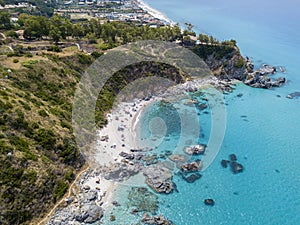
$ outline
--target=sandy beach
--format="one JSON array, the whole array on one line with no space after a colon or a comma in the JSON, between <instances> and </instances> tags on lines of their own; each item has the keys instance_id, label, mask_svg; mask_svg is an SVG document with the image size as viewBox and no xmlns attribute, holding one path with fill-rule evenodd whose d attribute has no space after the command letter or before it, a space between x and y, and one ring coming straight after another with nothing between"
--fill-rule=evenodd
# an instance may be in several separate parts
<instances>
[{"instance_id":1,"label":"sandy beach","mask_svg":"<svg viewBox=\"0 0 300 225\"><path fill-rule=\"evenodd\" d=\"M107 114L108 124L97 132L98 142L96 146L95 161L95 165L100 168L105 167L110 167L114 164L121 163L123 157L120 156L121 151L130 154L130 149L138 149L139 147L135 139L136 137L136 129L141 113L146 107L148 105L159 99L158 97L153 97L149 100L137 100L134 102L128 103L122 102L110 112L112 113ZM89 174L87 178L82 180L81 185L82 187L89 186L91 190L97 191L99 198L101 195L102 209L108 207L113 200L110 199L120 183L112 180L104 179L105 173L101 173Z\"/></svg>"},{"instance_id":2,"label":"sandy beach","mask_svg":"<svg viewBox=\"0 0 300 225\"><path fill-rule=\"evenodd\" d=\"M170 19L165 15L159 11L153 8L146 3L140 0L137 1L137 2L140 7L145 11L146 11L155 18L156 18L170 25L175 25L176 23Z\"/></svg>"}]
</instances>

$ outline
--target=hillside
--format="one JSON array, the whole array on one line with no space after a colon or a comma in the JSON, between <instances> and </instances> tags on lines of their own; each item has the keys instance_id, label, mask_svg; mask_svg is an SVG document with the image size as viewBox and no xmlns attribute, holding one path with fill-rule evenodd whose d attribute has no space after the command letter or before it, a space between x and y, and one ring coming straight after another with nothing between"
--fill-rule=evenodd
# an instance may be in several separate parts
<instances>
[{"instance_id":1,"label":"hillside","mask_svg":"<svg viewBox=\"0 0 300 225\"><path fill-rule=\"evenodd\" d=\"M67 20L57 17L53 17L49 20L41 17L23 16L24 23L26 34L30 40L20 40L15 35L13 26L8 26L6 30L2 30L3 37L0 41L0 173L0 224L27 224L32 220L36 221L44 216L58 200L62 198L76 174L84 164L84 158L78 150L73 134L71 122L73 97L77 85L83 73L90 64L106 50L132 41L149 39L173 41L183 39L181 32L177 27L172 28L166 27L157 28L141 27L120 22L106 23L101 25L95 21L86 21L81 24L70 24ZM95 115L99 128L106 124L105 115L112 106L116 95L129 83L140 77L158 75L172 79L177 83L183 83L188 77L176 68L162 63L145 62L129 66L120 71L109 80L98 98ZM245 69L245 62L234 42L198 45L187 41L180 43L191 49L205 60L216 75L222 76L235 73L244 75ZM50 26L58 25L57 29L64 29L65 22L72 28L69 34L77 38L69 40L67 34L61 36L56 40L43 40L43 34L37 35L32 28L40 19ZM84 28L80 34L76 31L80 28ZM78 45L86 52L78 50ZM46 34L50 30L43 30ZM87 54L90 49L92 54Z\"/></svg>"}]
</instances>

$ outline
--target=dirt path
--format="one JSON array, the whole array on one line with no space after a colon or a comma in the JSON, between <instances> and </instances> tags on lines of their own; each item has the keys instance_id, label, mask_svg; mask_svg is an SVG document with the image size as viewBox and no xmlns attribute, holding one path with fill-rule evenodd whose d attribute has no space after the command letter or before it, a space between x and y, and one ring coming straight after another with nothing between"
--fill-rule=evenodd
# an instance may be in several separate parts
<instances>
[{"instance_id":1,"label":"dirt path","mask_svg":"<svg viewBox=\"0 0 300 225\"><path fill-rule=\"evenodd\" d=\"M72 189L82 174L89 169L88 164L84 165L80 172L76 175L75 179L71 184L68 190L68 191L60 201L56 203L53 207L47 214L44 218L37 223L32 222L31 225L41 225L46 224L46 223L52 214L53 214L57 207L65 201L65 198L69 198L70 197L72 193Z\"/></svg>"}]
</instances>

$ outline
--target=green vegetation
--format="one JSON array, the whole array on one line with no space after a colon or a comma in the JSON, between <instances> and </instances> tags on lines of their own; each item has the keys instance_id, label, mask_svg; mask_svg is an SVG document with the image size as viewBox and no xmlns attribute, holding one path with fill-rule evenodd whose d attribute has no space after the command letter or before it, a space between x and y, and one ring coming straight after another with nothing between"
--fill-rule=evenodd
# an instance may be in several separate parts
<instances>
[{"instance_id":1,"label":"green vegetation","mask_svg":"<svg viewBox=\"0 0 300 225\"><path fill-rule=\"evenodd\" d=\"M80 168L83 162L72 134L71 119L71 107L72 97L69 93L74 93L76 84L81 73L88 65L79 63L79 58L75 55L68 59L82 69L76 71L69 67L63 60L56 62L51 60L47 62L41 61L29 61L23 69L16 70L8 74L7 69L0 67L0 78L10 75L5 82L0 83L0 163L0 216L4 224L22 224L29 220L42 216L50 206L63 196L74 177L74 171Z\"/></svg>"},{"instance_id":2,"label":"green vegetation","mask_svg":"<svg viewBox=\"0 0 300 225\"><path fill-rule=\"evenodd\" d=\"M0 223L7 224L26 224L29 220L42 217L49 208L60 198L64 195L73 179L75 171L82 167L84 162L75 142L72 126L72 102L76 87L84 71L99 57L107 50L126 43L141 40L183 41L183 45L187 46L198 55L209 62L216 60L218 67L224 67L227 62L235 58L235 66L240 68L244 66L244 61L240 56L234 40L220 42L210 36L199 35L198 40L204 43L200 45L190 44L184 45L192 40L189 36L196 36L191 24L186 24L186 28L182 34L179 26L151 28L147 26L139 26L135 23L115 22L107 22L102 24L97 20L93 19L72 24L70 20L56 15L49 18L51 12L47 10L51 6L41 0L28 2L44 9L30 14L20 14L18 24L13 26L8 19L10 15L5 12L0 12L1 28L7 36L7 42L0 42L5 46L9 41L14 51L1 56L11 62L10 66L0 66L0 197ZM118 72L108 80L99 95L96 107L96 121L99 128L107 123L105 115L111 108L118 93L129 83L140 77L146 77L156 75L169 78L178 83L184 82L187 77L181 71L169 65L153 62L144 62L129 66ZM83 43L94 50L92 54L72 50L70 54L64 54L67 45L74 42ZM30 43L18 40L15 29L24 29L24 36ZM53 41L43 51L39 50L40 45L36 44L39 40ZM19 0L9 1L3 3L13 3ZM10 68L17 65L19 68Z\"/></svg>"},{"instance_id":3,"label":"green vegetation","mask_svg":"<svg viewBox=\"0 0 300 225\"><path fill-rule=\"evenodd\" d=\"M245 64L244 59L242 58L238 58L240 59L236 62L235 67L240 68L242 68Z\"/></svg>"}]
</instances>

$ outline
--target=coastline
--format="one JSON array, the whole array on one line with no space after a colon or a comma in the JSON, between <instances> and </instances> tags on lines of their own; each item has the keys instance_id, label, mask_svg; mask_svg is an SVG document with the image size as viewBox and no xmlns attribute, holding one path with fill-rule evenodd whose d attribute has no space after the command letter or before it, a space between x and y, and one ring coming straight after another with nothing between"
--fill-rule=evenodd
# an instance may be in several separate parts
<instances>
[{"instance_id":1,"label":"coastline","mask_svg":"<svg viewBox=\"0 0 300 225\"><path fill-rule=\"evenodd\" d=\"M174 26L176 23L165 15L165 14L153 8L149 5L143 1L141 0L137 0L137 5L149 14L154 17L160 20L169 25Z\"/></svg>"},{"instance_id":2,"label":"coastline","mask_svg":"<svg viewBox=\"0 0 300 225\"><path fill-rule=\"evenodd\" d=\"M131 149L141 149L136 140L137 126L141 117L142 111L151 104L165 98L183 95L192 88L199 90L213 83L218 84L217 78L211 77L205 79L188 81L185 83L173 86L167 91L161 95L145 99L139 99L132 102L120 102L107 114L108 122L105 127L97 131L97 142L95 147L94 160L88 170L83 173L77 182L77 187L71 189L72 195L62 200L61 208L57 208L54 213L50 216L50 220L45 224L54 225L58 221L65 223L78 221L78 217L82 218L86 210L92 212L93 208L87 210L88 207L97 207L99 213L96 222L107 212L110 212L112 208L117 205L115 197L119 188L135 175L142 176L140 172L143 171L144 166L136 165L131 161L126 159L122 154L132 155ZM109 177L108 174L113 173L118 170L122 170L118 177ZM127 170L130 174L122 177L121 173Z\"/></svg>"},{"instance_id":3,"label":"coastline","mask_svg":"<svg viewBox=\"0 0 300 225\"><path fill-rule=\"evenodd\" d=\"M142 112L148 105L159 99L157 97L153 97L149 100L136 100L133 102L128 103L122 102L117 106L113 108L111 112L107 114L108 124L103 128L97 131L98 142L96 145L95 161L87 170L83 172L75 183L76 188L70 188L68 196L62 199L59 203L44 220L40 222L40 224L44 223L47 218L49 220L44 224L51 225L57 224L58 221L65 223L78 221L76 214L80 214L84 212L81 209L92 203L95 208L95 204L101 213L100 218L114 206L114 193L118 191L118 186L124 184L120 181L116 181L112 179L106 179L105 175L123 162L124 158L119 155L122 152L130 153L130 149L137 149L138 147L136 141L136 127Z\"/></svg>"}]
</instances>

